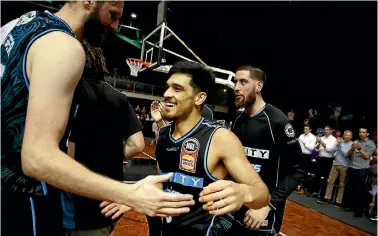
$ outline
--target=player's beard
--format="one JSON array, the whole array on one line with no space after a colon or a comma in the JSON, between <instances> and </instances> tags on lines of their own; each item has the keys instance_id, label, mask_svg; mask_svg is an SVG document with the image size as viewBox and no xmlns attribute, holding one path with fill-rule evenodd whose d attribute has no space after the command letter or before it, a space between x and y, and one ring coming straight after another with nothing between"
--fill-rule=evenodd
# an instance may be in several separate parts
<instances>
[{"instance_id":1,"label":"player's beard","mask_svg":"<svg viewBox=\"0 0 378 236\"><path fill-rule=\"evenodd\" d=\"M244 95L243 99L239 100L235 100L235 107L238 108L248 108L254 104L256 100L256 87L253 87L252 91L247 95Z\"/></svg>"},{"instance_id":2,"label":"player's beard","mask_svg":"<svg viewBox=\"0 0 378 236\"><path fill-rule=\"evenodd\" d=\"M97 47L101 46L107 35L107 27L101 24L99 19L98 8L96 8L93 13L92 12L87 22L85 23L83 31L83 36L86 41L92 46Z\"/></svg>"}]
</instances>

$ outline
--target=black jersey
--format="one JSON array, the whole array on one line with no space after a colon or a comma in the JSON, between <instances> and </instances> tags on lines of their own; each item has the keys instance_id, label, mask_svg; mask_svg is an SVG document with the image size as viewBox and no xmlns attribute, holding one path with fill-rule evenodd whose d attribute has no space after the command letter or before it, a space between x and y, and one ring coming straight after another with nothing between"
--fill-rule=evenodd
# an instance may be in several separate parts
<instances>
[{"instance_id":1,"label":"black jersey","mask_svg":"<svg viewBox=\"0 0 378 236\"><path fill-rule=\"evenodd\" d=\"M297 163L300 163L301 149L296 137L294 129L283 112L267 103L257 114L252 117L243 112L236 119L233 125L232 130L237 136L243 144L247 158L266 184L272 197L269 205L273 210L268 216L268 218L263 227L260 227L260 231L273 233L274 228L273 223L277 222L275 210L283 211L285 200L295 188L302 177L302 171ZM294 173L294 178L285 179L288 175ZM299 178L295 178L295 173L299 173ZM244 217L244 214L240 214L240 217ZM285 182L281 182L284 178Z\"/></svg>"},{"instance_id":2,"label":"black jersey","mask_svg":"<svg viewBox=\"0 0 378 236\"><path fill-rule=\"evenodd\" d=\"M208 211L203 210L203 203L199 203L199 194L206 185L219 180L212 176L207 167L207 156L212 138L215 132L221 126L217 126L201 117L201 120L184 136L176 140L172 138L175 122L171 123L159 129L159 135L156 148L156 158L158 162L161 174L170 173L174 173L173 177L167 182L163 184L164 191L171 192L176 192L184 194L192 194L196 203L191 208L189 213L174 217L167 217L163 219L163 236L170 235L184 235L199 236L206 235L211 227L214 223L215 217L209 214Z\"/></svg>"}]
</instances>

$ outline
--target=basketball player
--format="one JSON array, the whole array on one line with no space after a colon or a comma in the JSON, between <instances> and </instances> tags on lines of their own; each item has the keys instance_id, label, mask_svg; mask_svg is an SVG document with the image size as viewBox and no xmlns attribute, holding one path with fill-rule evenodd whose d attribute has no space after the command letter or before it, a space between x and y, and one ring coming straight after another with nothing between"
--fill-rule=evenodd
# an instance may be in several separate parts
<instances>
[{"instance_id":1,"label":"basketball player","mask_svg":"<svg viewBox=\"0 0 378 236\"><path fill-rule=\"evenodd\" d=\"M253 232L245 230L237 235L278 235L281 227L285 204L286 199L304 178L306 172L300 168L301 148L295 136L294 129L283 112L269 104L266 104L262 98L261 91L266 81L266 75L262 70L249 65L239 67L236 71L235 80L235 104L237 108L245 107L244 112L237 117L232 128L232 130L241 141L249 161L259 174L268 187L270 192L271 198L269 205L260 209L243 209L237 213L235 218L239 221L243 222L248 229L253 230L258 230Z\"/></svg>"},{"instance_id":2,"label":"basketball player","mask_svg":"<svg viewBox=\"0 0 378 236\"><path fill-rule=\"evenodd\" d=\"M233 220L227 214L239 209L244 204L251 208L258 209L267 205L269 198L267 188L258 175L246 159L241 143L234 134L228 130L212 124L201 116L201 107L204 103L210 90L215 87L215 77L201 65L193 62L182 61L175 64L170 71L170 77L167 83L168 87L164 95L165 105L162 109L164 120L172 120L169 124L160 128L156 149L156 157L161 173L173 172L174 176L162 186L165 191L175 193L187 193L193 195L196 203L188 214L163 219L162 235L224 235L232 229ZM159 112L153 112L158 109L156 101L152 106L154 120L160 125L162 117ZM229 181L232 176L238 183Z\"/></svg>"},{"instance_id":3,"label":"basketball player","mask_svg":"<svg viewBox=\"0 0 378 236\"><path fill-rule=\"evenodd\" d=\"M106 64L101 48L91 46L85 40L83 44L86 55L86 63L81 82L81 86L79 86L75 92L78 96L78 100L79 106L74 118L71 132L68 139L68 154L75 159L90 169L94 170L100 174L119 181L123 181L123 161L131 159L137 154L143 151L145 143L142 131L143 127L137 118L134 109L130 104L126 95L117 90L106 82L104 76L107 71ZM66 236L76 236L85 235L108 236L114 227L117 219L122 216L116 213L108 218L101 214L99 207L101 201L88 198L78 195L66 192L62 194L63 216L63 226L65 230Z\"/></svg>"},{"instance_id":4,"label":"basketball player","mask_svg":"<svg viewBox=\"0 0 378 236\"><path fill-rule=\"evenodd\" d=\"M2 192L2 235L60 235L62 227L60 193L57 188L92 198L126 204L136 211L150 215L174 215L188 212L190 205L195 204L190 195L168 194L158 189L155 184L169 179L172 175L148 177L136 184L130 185L104 177L89 170L65 154L63 150L68 132L66 132L74 90L82 74L85 62L85 53L79 41L86 38L89 43L97 45L104 39L106 32L117 29L119 20L122 15L124 2L120 1L99 2L89 1L68 2L55 15L48 12L30 12L21 16L13 28L9 27L1 46L2 136L1 160Z\"/></svg>"}]
</instances>

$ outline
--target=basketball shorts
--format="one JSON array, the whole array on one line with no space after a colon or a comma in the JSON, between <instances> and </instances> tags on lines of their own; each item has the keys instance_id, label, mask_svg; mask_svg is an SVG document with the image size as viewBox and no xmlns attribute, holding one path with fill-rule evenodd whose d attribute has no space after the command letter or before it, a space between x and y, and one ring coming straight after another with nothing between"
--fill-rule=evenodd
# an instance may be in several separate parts
<instances>
[{"instance_id":1,"label":"basketball shorts","mask_svg":"<svg viewBox=\"0 0 378 236\"><path fill-rule=\"evenodd\" d=\"M1 235L6 236L18 235L27 236L60 236L62 232L62 211L61 207L60 194L55 193L51 193L46 196L32 196L27 194L10 192L2 190L1 207Z\"/></svg>"}]
</instances>

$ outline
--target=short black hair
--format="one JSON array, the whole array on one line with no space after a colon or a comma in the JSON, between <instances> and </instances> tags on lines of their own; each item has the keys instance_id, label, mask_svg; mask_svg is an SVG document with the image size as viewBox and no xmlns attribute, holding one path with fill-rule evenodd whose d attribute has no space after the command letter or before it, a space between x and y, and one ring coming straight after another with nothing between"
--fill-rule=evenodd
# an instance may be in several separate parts
<instances>
[{"instance_id":1,"label":"short black hair","mask_svg":"<svg viewBox=\"0 0 378 236\"><path fill-rule=\"evenodd\" d=\"M190 84L194 89L196 93L200 92L204 92L206 93L208 98L211 97L211 92L215 90L215 76L213 72L206 68L202 65L198 63L184 60L176 63L172 66L169 72L169 76L170 76L176 73L190 74L192 77Z\"/></svg>"},{"instance_id":2,"label":"short black hair","mask_svg":"<svg viewBox=\"0 0 378 236\"><path fill-rule=\"evenodd\" d=\"M312 129L312 128L310 124L306 124L305 123L304 128L307 127L310 129Z\"/></svg>"},{"instance_id":3,"label":"short black hair","mask_svg":"<svg viewBox=\"0 0 378 236\"><path fill-rule=\"evenodd\" d=\"M250 73L250 77L259 81L262 81L265 86L267 82L267 77L265 73L262 69L255 67L251 65L246 64L246 65L239 66L236 70L237 71L244 70L248 70Z\"/></svg>"}]
</instances>

